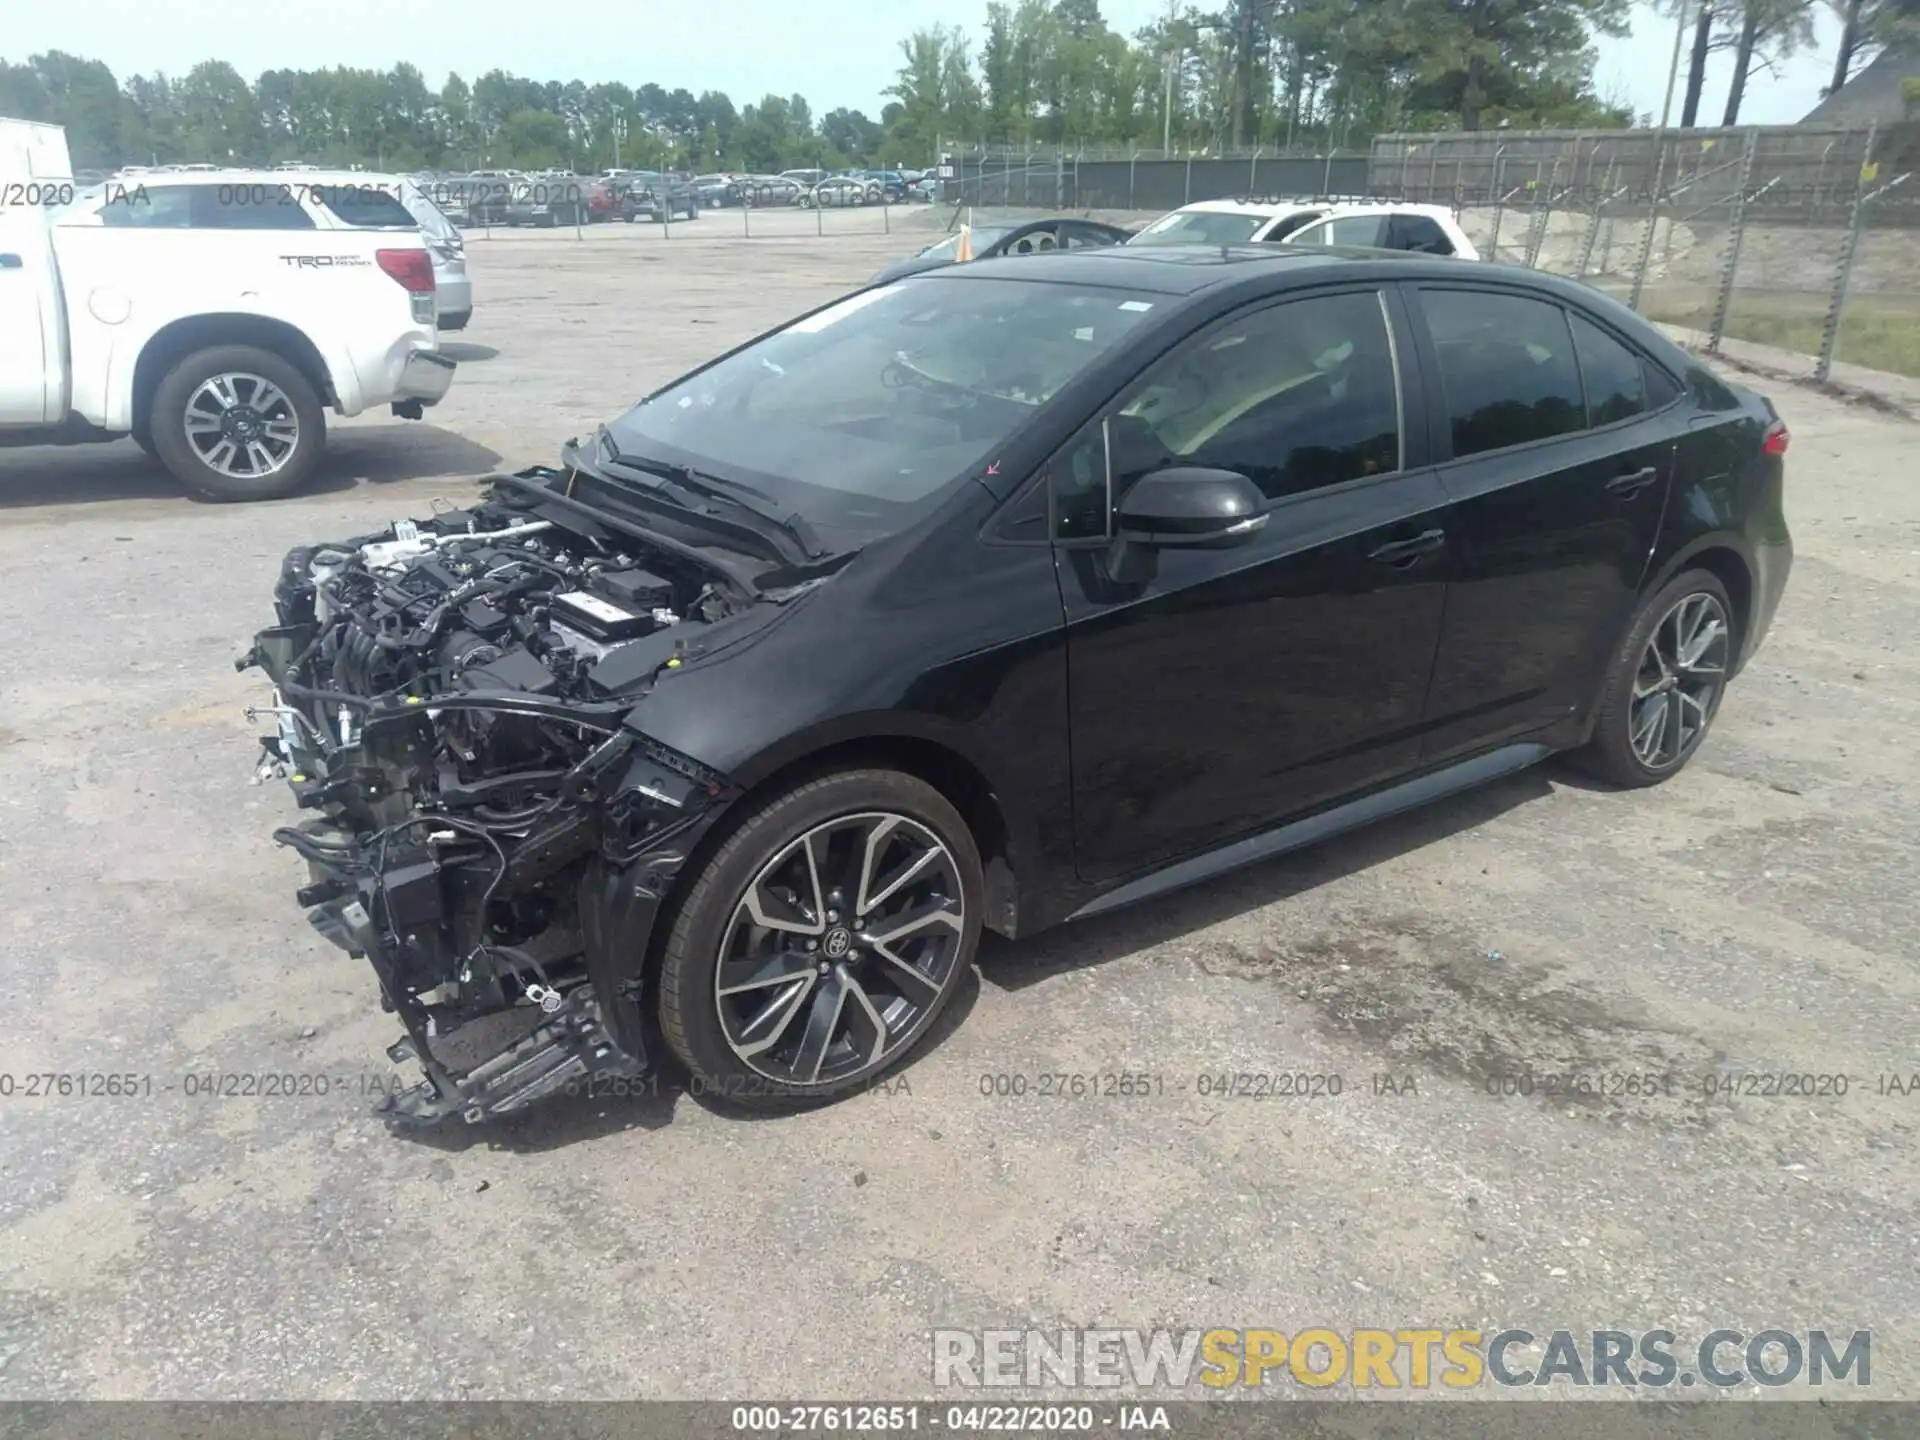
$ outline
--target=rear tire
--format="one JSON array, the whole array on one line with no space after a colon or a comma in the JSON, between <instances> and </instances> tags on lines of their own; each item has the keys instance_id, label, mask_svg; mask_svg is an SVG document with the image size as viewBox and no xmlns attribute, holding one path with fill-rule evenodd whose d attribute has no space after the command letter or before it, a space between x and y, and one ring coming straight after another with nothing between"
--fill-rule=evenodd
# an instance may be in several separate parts
<instances>
[{"instance_id":1,"label":"rear tire","mask_svg":"<svg viewBox=\"0 0 1920 1440\"><path fill-rule=\"evenodd\" d=\"M298 489L310 475L324 448L325 424L321 401L312 383L299 369L278 354L252 346L228 345L193 352L177 362L156 385L146 425L157 457L190 491L218 501L277 499ZM189 407L195 419L189 431Z\"/></svg>"},{"instance_id":2,"label":"rear tire","mask_svg":"<svg viewBox=\"0 0 1920 1440\"><path fill-rule=\"evenodd\" d=\"M1722 581L1704 569L1692 569L1677 576L1642 604L1624 640L1610 660L1597 710L1594 734L1588 744L1568 757L1578 768L1625 789L1660 784L1687 766L1704 741L1724 694L1738 639L1733 607Z\"/></svg>"},{"instance_id":3,"label":"rear tire","mask_svg":"<svg viewBox=\"0 0 1920 1440\"><path fill-rule=\"evenodd\" d=\"M679 909L665 945L659 980L659 1016L666 1043L692 1073L696 1092L722 1096L755 1110L787 1110L830 1101L871 1083L910 1057L956 992L979 946L984 889L977 847L961 816L939 792L917 778L894 770L839 771L796 785L758 807L707 862Z\"/></svg>"}]
</instances>

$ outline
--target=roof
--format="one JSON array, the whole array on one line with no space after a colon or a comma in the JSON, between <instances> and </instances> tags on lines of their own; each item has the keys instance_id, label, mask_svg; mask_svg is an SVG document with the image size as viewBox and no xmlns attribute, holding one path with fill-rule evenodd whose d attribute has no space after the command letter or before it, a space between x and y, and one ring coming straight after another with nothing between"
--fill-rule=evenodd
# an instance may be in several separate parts
<instances>
[{"instance_id":1,"label":"roof","mask_svg":"<svg viewBox=\"0 0 1920 1440\"><path fill-rule=\"evenodd\" d=\"M1290 210L1326 208L1327 203L1304 199L1271 198L1267 199L1227 199L1205 200L1182 205L1171 213L1220 213L1267 217L1276 216Z\"/></svg>"},{"instance_id":2,"label":"roof","mask_svg":"<svg viewBox=\"0 0 1920 1440\"><path fill-rule=\"evenodd\" d=\"M1810 111L1800 123L1855 126L1899 123L1907 118L1908 105L1903 89L1903 81L1920 75L1920 42L1889 47L1839 89Z\"/></svg>"},{"instance_id":3,"label":"roof","mask_svg":"<svg viewBox=\"0 0 1920 1440\"><path fill-rule=\"evenodd\" d=\"M330 185L341 187L377 187L390 193L408 177L395 173L309 168L298 171L243 167L194 170L156 170L131 167L121 174L144 185L248 185L303 187Z\"/></svg>"},{"instance_id":4,"label":"roof","mask_svg":"<svg viewBox=\"0 0 1920 1440\"><path fill-rule=\"evenodd\" d=\"M1329 271L1401 261L1418 273L1457 274L1460 262L1448 258L1412 256L1406 253L1333 247L1167 245L1143 247L1118 246L981 260L925 273L971 279L1013 278L1048 283L1083 285L1175 295L1191 294L1228 283L1273 275L1325 277Z\"/></svg>"},{"instance_id":5,"label":"roof","mask_svg":"<svg viewBox=\"0 0 1920 1440\"><path fill-rule=\"evenodd\" d=\"M1242 246L1173 245L1146 247L1121 246L979 260L969 264L943 266L906 279L1011 279L1185 296L1244 283L1254 290L1280 290L1358 277L1376 281L1429 280L1481 286L1488 282L1553 295L1590 309L1623 309L1618 302L1582 283L1524 267L1402 251L1359 248L1250 244Z\"/></svg>"}]
</instances>

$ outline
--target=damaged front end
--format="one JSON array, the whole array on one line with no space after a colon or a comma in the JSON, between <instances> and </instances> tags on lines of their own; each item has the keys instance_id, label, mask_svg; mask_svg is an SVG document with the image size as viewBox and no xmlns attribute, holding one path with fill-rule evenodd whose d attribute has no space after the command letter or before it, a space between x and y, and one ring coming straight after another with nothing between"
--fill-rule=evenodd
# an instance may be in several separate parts
<instances>
[{"instance_id":1,"label":"damaged front end","mask_svg":"<svg viewBox=\"0 0 1920 1440\"><path fill-rule=\"evenodd\" d=\"M306 860L310 878L297 897L322 935L374 967L385 1005L406 1028L389 1057L420 1062L425 1080L382 1104L391 1118L432 1123L456 1114L473 1123L590 1080L641 1074L649 1064L643 1033L644 966L659 906L690 851L731 794L725 777L647 737L635 724L635 709L664 675L723 644L726 631L750 625L758 598L691 548L570 497L570 476L544 469L498 478L485 502L339 543L300 547L287 554L276 590L277 624L261 632L236 668L261 667L273 681L276 733L263 738L262 775L285 774L307 819L274 835ZM467 1026L494 1037L464 1069L445 1063L435 1047Z\"/></svg>"}]
</instances>

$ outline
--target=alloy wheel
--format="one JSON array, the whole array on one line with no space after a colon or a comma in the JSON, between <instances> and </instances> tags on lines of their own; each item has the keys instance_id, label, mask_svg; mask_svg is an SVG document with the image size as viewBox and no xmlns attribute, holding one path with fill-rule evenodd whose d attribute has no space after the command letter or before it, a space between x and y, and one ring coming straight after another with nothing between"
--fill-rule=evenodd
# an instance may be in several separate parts
<instances>
[{"instance_id":1,"label":"alloy wheel","mask_svg":"<svg viewBox=\"0 0 1920 1440\"><path fill-rule=\"evenodd\" d=\"M1705 734L1726 677L1731 633L1726 612L1716 596L1698 591L1679 600L1656 625L1643 652L1635 678L1630 713L1629 739L1636 759L1651 772L1673 770L1691 754Z\"/></svg>"},{"instance_id":2,"label":"alloy wheel","mask_svg":"<svg viewBox=\"0 0 1920 1440\"><path fill-rule=\"evenodd\" d=\"M221 474L237 478L256 478L278 472L291 460L300 442L299 420L292 401L282 389L266 378L251 373L225 373L211 376L194 389L185 406L184 425L187 441L202 463Z\"/></svg>"},{"instance_id":3,"label":"alloy wheel","mask_svg":"<svg viewBox=\"0 0 1920 1440\"><path fill-rule=\"evenodd\" d=\"M775 853L745 889L728 924L715 974L715 1000L725 1040L737 1058L759 1075L795 1087L829 1087L878 1071L918 1036L959 963L965 925L963 890L958 867L949 847L928 827L902 814L875 811L844 816L816 825Z\"/></svg>"}]
</instances>

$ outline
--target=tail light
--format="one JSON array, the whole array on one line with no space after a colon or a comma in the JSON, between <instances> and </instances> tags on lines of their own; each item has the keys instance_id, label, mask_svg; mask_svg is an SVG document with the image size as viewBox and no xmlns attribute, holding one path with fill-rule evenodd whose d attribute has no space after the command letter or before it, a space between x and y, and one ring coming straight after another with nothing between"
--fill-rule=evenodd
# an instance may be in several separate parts
<instances>
[{"instance_id":1,"label":"tail light","mask_svg":"<svg viewBox=\"0 0 1920 1440\"><path fill-rule=\"evenodd\" d=\"M1784 421L1775 420L1766 431L1763 441L1763 453L1770 456L1783 456L1787 453L1790 442L1790 433Z\"/></svg>"},{"instance_id":2,"label":"tail light","mask_svg":"<svg viewBox=\"0 0 1920 1440\"><path fill-rule=\"evenodd\" d=\"M375 257L380 268L409 292L411 316L415 323L421 325L435 324L437 317L436 282L431 258L424 248L409 249L379 249Z\"/></svg>"},{"instance_id":3,"label":"tail light","mask_svg":"<svg viewBox=\"0 0 1920 1440\"><path fill-rule=\"evenodd\" d=\"M376 252L376 261L380 268L408 291L415 294L432 293L436 287L431 261L424 247L411 249L381 249Z\"/></svg>"}]
</instances>

